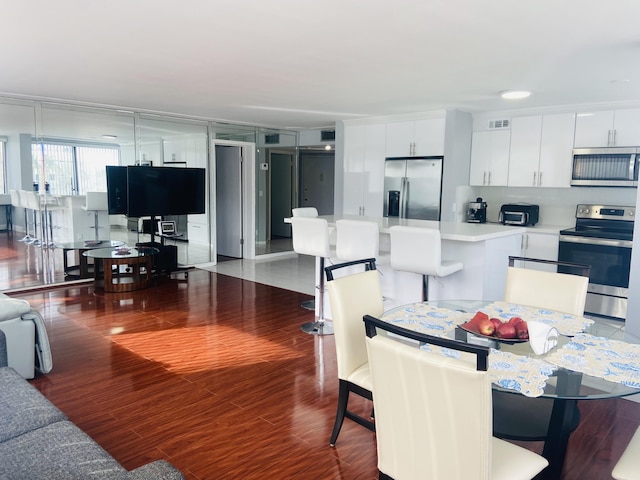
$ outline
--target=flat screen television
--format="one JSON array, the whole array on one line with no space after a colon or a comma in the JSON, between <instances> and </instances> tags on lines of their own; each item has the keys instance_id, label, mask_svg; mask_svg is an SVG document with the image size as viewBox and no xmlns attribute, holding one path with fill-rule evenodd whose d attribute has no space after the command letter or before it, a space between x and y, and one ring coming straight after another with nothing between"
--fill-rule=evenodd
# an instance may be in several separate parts
<instances>
[{"instance_id":1,"label":"flat screen television","mask_svg":"<svg viewBox=\"0 0 640 480\"><path fill-rule=\"evenodd\" d=\"M174 215L197 214L205 213L205 170L197 168L130 166L127 169L127 215L132 217Z\"/></svg>"},{"instance_id":2,"label":"flat screen television","mask_svg":"<svg viewBox=\"0 0 640 480\"><path fill-rule=\"evenodd\" d=\"M108 212L110 215L121 214L127 214L127 166L107 166L106 169L107 193L108 203Z\"/></svg>"}]
</instances>

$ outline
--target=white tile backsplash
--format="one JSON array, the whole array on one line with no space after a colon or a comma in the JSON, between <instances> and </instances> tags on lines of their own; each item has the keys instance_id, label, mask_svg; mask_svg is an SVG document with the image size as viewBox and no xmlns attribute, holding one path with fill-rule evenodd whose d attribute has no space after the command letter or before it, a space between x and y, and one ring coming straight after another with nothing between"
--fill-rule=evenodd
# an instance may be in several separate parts
<instances>
[{"instance_id":1,"label":"white tile backsplash","mask_svg":"<svg viewBox=\"0 0 640 480\"><path fill-rule=\"evenodd\" d=\"M505 187L459 187L456 194L458 217L465 221L462 212L466 212L466 204L480 196L488 205L487 218L488 222L498 222L500 208L503 204L521 202L537 204L540 206L540 225L548 225L571 226L575 224L575 215L576 205L582 203L629 206L635 206L637 190L636 188L581 187L563 188L527 188Z\"/></svg>"}]
</instances>

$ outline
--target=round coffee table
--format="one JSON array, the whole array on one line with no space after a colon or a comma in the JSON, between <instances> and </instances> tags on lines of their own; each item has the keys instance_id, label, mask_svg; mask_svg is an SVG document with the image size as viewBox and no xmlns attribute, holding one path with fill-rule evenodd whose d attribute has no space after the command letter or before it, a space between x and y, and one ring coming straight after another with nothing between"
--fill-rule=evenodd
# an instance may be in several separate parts
<instances>
[{"instance_id":1,"label":"round coffee table","mask_svg":"<svg viewBox=\"0 0 640 480\"><path fill-rule=\"evenodd\" d=\"M113 240L99 240L97 241L89 240L87 241L80 241L63 243L58 245L58 247L63 249L63 265L65 277L82 279L90 277L89 265L87 261L87 256L82 255L86 251L99 248L118 247L124 245L125 242ZM79 265L69 265L68 260L68 252L77 250L79 254Z\"/></svg>"},{"instance_id":2,"label":"round coffee table","mask_svg":"<svg viewBox=\"0 0 640 480\"><path fill-rule=\"evenodd\" d=\"M149 247L140 247L136 248L101 248L89 250L83 253L84 257L93 258L96 264L94 268L95 287L103 286L105 292L124 292L147 288L151 285L152 277L153 256L158 253L158 249Z\"/></svg>"}]
</instances>

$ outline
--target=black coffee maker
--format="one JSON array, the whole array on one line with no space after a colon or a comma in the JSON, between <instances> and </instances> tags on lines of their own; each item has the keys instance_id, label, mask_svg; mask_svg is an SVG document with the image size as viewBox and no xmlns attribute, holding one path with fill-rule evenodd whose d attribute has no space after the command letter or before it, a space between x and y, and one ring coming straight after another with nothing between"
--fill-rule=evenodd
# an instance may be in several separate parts
<instances>
[{"instance_id":1,"label":"black coffee maker","mask_svg":"<svg viewBox=\"0 0 640 480\"><path fill-rule=\"evenodd\" d=\"M486 204L481 197L478 197L475 202L469 202L468 206L467 215L467 222L472 223L486 223L487 202Z\"/></svg>"}]
</instances>

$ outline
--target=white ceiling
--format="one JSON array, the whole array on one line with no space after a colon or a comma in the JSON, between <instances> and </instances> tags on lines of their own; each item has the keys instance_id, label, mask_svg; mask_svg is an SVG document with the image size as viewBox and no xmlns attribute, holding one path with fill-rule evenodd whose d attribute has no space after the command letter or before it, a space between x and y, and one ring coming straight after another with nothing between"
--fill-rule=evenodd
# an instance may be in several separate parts
<instances>
[{"instance_id":1,"label":"white ceiling","mask_svg":"<svg viewBox=\"0 0 640 480\"><path fill-rule=\"evenodd\" d=\"M0 93L123 107L136 110L165 112L227 121L296 129L330 126L337 120L455 108L473 112L593 103L640 102L640 0L426 0L61 0L5 1L0 18ZM499 91L514 88L529 88L535 93L523 102L508 103L497 96Z\"/></svg>"}]
</instances>

